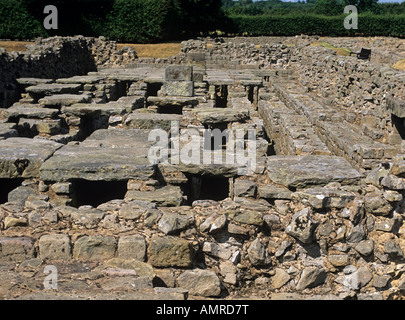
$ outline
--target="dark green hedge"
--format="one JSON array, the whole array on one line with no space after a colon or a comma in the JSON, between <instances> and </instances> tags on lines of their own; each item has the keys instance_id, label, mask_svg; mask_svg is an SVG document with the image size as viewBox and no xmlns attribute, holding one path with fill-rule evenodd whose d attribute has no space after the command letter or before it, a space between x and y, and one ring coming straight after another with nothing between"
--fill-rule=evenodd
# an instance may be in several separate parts
<instances>
[{"instance_id":1,"label":"dark green hedge","mask_svg":"<svg viewBox=\"0 0 405 320\"><path fill-rule=\"evenodd\" d=\"M265 35L290 36L302 34L313 35L338 36L363 35L366 36L396 36L401 37L405 36L405 15L396 15L384 16L369 14L362 14L358 16L358 30L352 29L348 30L344 28L344 23L345 15L337 16L307 15L259 16L235 16L231 17L234 26L232 26L234 33L257 36Z\"/></svg>"},{"instance_id":2,"label":"dark green hedge","mask_svg":"<svg viewBox=\"0 0 405 320\"><path fill-rule=\"evenodd\" d=\"M20 1L16 0L0 0L0 38L5 39L30 39L41 36L46 36L47 34L41 23L33 17L33 16Z\"/></svg>"},{"instance_id":3,"label":"dark green hedge","mask_svg":"<svg viewBox=\"0 0 405 320\"><path fill-rule=\"evenodd\" d=\"M212 31L220 30L232 34L251 35L255 36L268 35L293 36L300 34L334 36L362 35L367 36L405 36L405 15L387 15L359 14L359 30L346 30L343 25L345 16L328 16L312 14L269 15L253 16L236 16L224 17L219 4L221 0L0 0L0 38L9 39L32 39L39 36L66 35L105 36L110 39L126 42L148 43L182 39L207 34ZM46 4L55 4L59 10L59 30L45 30L42 25L44 17L43 9Z\"/></svg>"},{"instance_id":4,"label":"dark green hedge","mask_svg":"<svg viewBox=\"0 0 405 320\"><path fill-rule=\"evenodd\" d=\"M174 2L170 0L115 0L112 10L108 16L105 27L104 35L112 39L127 42L135 42L144 43L165 40L169 39L180 32L178 21L179 20L178 11Z\"/></svg>"}]
</instances>

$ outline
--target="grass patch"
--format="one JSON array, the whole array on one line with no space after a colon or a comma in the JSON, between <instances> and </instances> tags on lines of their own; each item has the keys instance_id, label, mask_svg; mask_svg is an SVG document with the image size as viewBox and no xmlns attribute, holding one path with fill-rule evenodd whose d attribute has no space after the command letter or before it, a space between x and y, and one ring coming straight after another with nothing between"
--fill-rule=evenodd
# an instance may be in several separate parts
<instances>
[{"instance_id":1,"label":"grass patch","mask_svg":"<svg viewBox=\"0 0 405 320\"><path fill-rule=\"evenodd\" d=\"M317 43L312 43L311 46L324 47L335 51L338 55L345 56L350 56L350 54L352 51L348 48L341 48L335 47L330 44L326 42L315 42Z\"/></svg>"},{"instance_id":2,"label":"grass patch","mask_svg":"<svg viewBox=\"0 0 405 320\"><path fill-rule=\"evenodd\" d=\"M180 54L181 44L179 43L162 43L160 44L117 44L117 48L120 49L125 46L133 48L137 53L138 57L143 58L166 58Z\"/></svg>"},{"instance_id":3,"label":"grass patch","mask_svg":"<svg viewBox=\"0 0 405 320\"><path fill-rule=\"evenodd\" d=\"M405 59L403 59L399 61L392 66L394 68L398 70L404 70L405 72Z\"/></svg>"}]
</instances>

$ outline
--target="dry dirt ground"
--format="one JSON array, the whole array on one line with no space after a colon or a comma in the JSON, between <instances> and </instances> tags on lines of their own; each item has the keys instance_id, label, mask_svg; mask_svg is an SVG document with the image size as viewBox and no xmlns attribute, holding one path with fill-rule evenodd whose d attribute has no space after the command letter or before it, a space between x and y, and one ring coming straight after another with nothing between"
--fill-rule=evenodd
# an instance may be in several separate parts
<instances>
[{"instance_id":1,"label":"dry dirt ground","mask_svg":"<svg viewBox=\"0 0 405 320\"><path fill-rule=\"evenodd\" d=\"M180 43L163 43L159 44L117 44L118 50L125 46L128 46L134 49L137 53L139 57L144 58L166 58L172 56L178 55L180 52ZM26 45L32 42L16 41L0 41L0 48L4 48L7 52L16 51L26 51Z\"/></svg>"}]
</instances>

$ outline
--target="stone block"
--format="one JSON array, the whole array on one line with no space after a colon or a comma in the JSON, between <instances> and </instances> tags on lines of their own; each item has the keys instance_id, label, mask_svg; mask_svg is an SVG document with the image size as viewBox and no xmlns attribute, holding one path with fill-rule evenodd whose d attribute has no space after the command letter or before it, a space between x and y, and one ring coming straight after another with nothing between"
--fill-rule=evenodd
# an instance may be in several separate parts
<instances>
[{"instance_id":1,"label":"stone block","mask_svg":"<svg viewBox=\"0 0 405 320\"><path fill-rule=\"evenodd\" d=\"M193 67L189 66L170 66L166 68L165 73L165 80L168 81L192 81L193 79Z\"/></svg>"},{"instance_id":2,"label":"stone block","mask_svg":"<svg viewBox=\"0 0 405 320\"><path fill-rule=\"evenodd\" d=\"M48 234L50 235L45 235L40 238L39 243L39 253L41 259L60 260L65 260L71 258L71 245L70 240L68 235L62 234Z\"/></svg>"},{"instance_id":3,"label":"stone block","mask_svg":"<svg viewBox=\"0 0 405 320\"><path fill-rule=\"evenodd\" d=\"M145 239L142 235L129 235L120 237L118 244L118 257L128 259L133 259L139 261L145 261L147 245Z\"/></svg>"},{"instance_id":4,"label":"stone block","mask_svg":"<svg viewBox=\"0 0 405 320\"><path fill-rule=\"evenodd\" d=\"M34 258L34 239L27 237L0 237L0 262L22 262L26 260Z\"/></svg>"},{"instance_id":5,"label":"stone block","mask_svg":"<svg viewBox=\"0 0 405 320\"><path fill-rule=\"evenodd\" d=\"M106 260L114 257L116 251L117 243L113 236L107 236L98 235L94 236L84 236L80 238L74 243L73 254L73 258L81 260L95 260L99 261L102 260Z\"/></svg>"},{"instance_id":6,"label":"stone block","mask_svg":"<svg viewBox=\"0 0 405 320\"><path fill-rule=\"evenodd\" d=\"M221 284L219 279L215 272L207 270L195 269L197 270L189 270L184 272L178 279L178 286L184 289L188 290L190 295L202 296L204 297L219 296L221 292Z\"/></svg>"},{"instance_id":7,"label":"stone block","mask_svg":"<svg viewBox=\"0 0 405 320\"><path fill-rule=\"evenodd\" d=\"M175 96L190 97L194 96L194 82L192 81L166 81L163 85L162 89L163 95L168 96Z\"/></svg>"},{"instance_id":8,"label":"stone block","mask_svg":"<svg viewBox=\"0 0 405 320\"><path fill-rule=\"evenodd\" d=\"M239 197L254 197L256 192L256 184L254 181L237 179L234 183L234 196Z\"/></svg>"},{"instance_id":9,"label":"stone block","mask_svg":"<svg viewBox=\"0 0 405 320\"><path fill-rule=\"evenodd\" d=\"M152 238L148 252L148 261L152 266L157 267L188 267L192 266L194 253L193 250L192 245L189 241L174 237L162 237L156 236Z\"/></svg>"},{"instance_id":10,"label":"stone block","mask_svg":"<svg viewBox=\"0 0 405 320\"><path fill-rule=\"evenodd\" d=\"M52 185L51 188L56 194L70 194L72 191L72 183L70 182L59 182Z\"/></svg>"}]
</instances>

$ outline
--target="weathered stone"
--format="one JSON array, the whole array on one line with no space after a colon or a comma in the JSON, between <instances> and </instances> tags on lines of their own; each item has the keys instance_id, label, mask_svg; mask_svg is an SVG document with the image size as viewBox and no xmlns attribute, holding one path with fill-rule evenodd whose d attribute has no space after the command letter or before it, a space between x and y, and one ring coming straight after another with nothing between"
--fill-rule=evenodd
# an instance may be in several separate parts
<instances>
[{"instance_id":1,"label":"weathered stone","mask_svg":"<svg viewBox=\"0 0 405 320\"><path fill-rule=\"evenodd\" d=\"M72 191L72 183L68 182L59 182L52 185L51 184L51 189L57 194L70 194Z\"/></svg>"},{"instance_id":2,"label":"weathered stone","mask_svg":"<svg viewBox=\"0 0 405 320\"><path fill-rule=\"evenodd\" d=\"M49 159L42 166L40 172L41 180L59 182L81 179L92 181L125 181L129 179L134 179L147 180L154 174L154 169L147 157L148 152L151 144L148 140L148 135L149 131L137 130L130 130L112 129L110 130L98 130L83 142L79 145L65 146L59 150Z\"/></svg>"},{"instance_id":3,"label":"weathered stone","mask_svg":"<svg viewBox=\"0 0 405 320\"><path fill-rule=\"evenodd\" d=\"M319 285L324 283L326 279L326 274L325 270L319 268L313 267L309 268L305 268L302 272L299 280L297 284L296 289L301 291L307 288L311 288Z\"/></svg>"},{"instance_id":4,"label":"weathered stone","mask_svg":"<svg viewBox=\"0 0 405 320\"><path fill-rule=\"evenodd\" d=\"M103 264L104 267L109 267L121 269L126 270L134 270L139 277L146 277L152 280L153 280L156 274L151 264L140 261L134 259L122 258L112 258L112 259L105 261Z\"/></svg>"},{"instance_id":5,"label":"weathered stone","mask_svg":"<svg viewBox=\"0 0 405 320\"><path fill-rule=\"evenodd\" d=\"M17 127L15 123L0 123L0 138L6 139L12 137L17 137L18 135Z\"/></svg>"},{"instance_id":6,"label":"weathered stone","mask_svg":"<svg viewBox=\"0 0 405 320\"><path fill-rule=\"evenodd\" d=\"M374 249L374 241L372 240L364 240L362 241L361 241L354 246L354 249L362 255L364 256L368 256L373 253Z\"/></svg>"},{"instance_id":7,"label":"weathered stone","mask_svg":"<svg viewBox=\"0 0 405 320\"><path fill-rule=\"evenodd\" d=\"M26 92L43 97L43 96L55 94L76 93L82 88L82 84L40 84L26 88Z\"/></svg>"},{"instance_id":8,"label":"weathered stone","mask_svg":"<svg viewBox=\"0 0 405 320\"><path fill-rule=\"evenodd\" d=\"M390 276L386 275L375 275L373 279L373 284L372 282L373 287L377 288L378 289L384 289L388 284L391 278Z\"/></svg>"},{"instance_id":9,"label":"weathered stone","mask_svg":"<svg viewBox=\"0 0 405 320\"><path fill-rule=\"evenodd\" d=\"M247 120L249 117L249 111L245 110L232 109L222 108L203 108L201 109L197 109L193 112L196 114L198 120L205 124L229 123L230 122L239 122Z\"/></svg>"},{"instance_id":10,"label":"weathered stone","mask_svg":"<svg viewBox=\"0 0 405 320\"><path fill-rule=\"evenodd\" d=\"M73 254L73 258L81 260L106 260L114 257L116 251L117 243L114 237L108 236L97 235L95 236L85 236L81 237L74 243Z\"/></svg>"},{"instance_id":11,"label":"weathered stone","mask_svg":"<svg viewBox=\"0 0 405 320\"><path fill-rule=\"evenodd\" d=\"M0 261L5 262L21 262L29 259L34 258L34 242L32 238L26 237L0 237Z\"/></svg>"},{"instance_id":12,"label":"weathered stone","mask_svg":"<svg viewBox=\"0 0 405 320\"><path fill-rule=\"evenodd\" d=\"M313 185L323 186L331 182L339 182L342 184L352 184L359 180L362 176L344 159L339 157L329 156L274 156L267 159L267 172L270 179L275 183L288 187L302 188Z\"/></svg>"},{"instance_id":13,"label":"weathered stone","mask_svg":"<svg viewBox=\"0 0 405 320\"><path fill-rule=\"evenodd\" d=\"M194 257L193 249L191 243L185 240L173 237L160 237L156 236L151 239L150 245L148 251L148 262L155 267L190 267L193 262L193 255Z\"/></svg>"},{"instance_id":14,"label":"weathered stone","mask_svg":"<svg viewBox=\"0 0 405 320\"><path fill-rule=\"evenodd\" d=\"M74 209L76 208L71 208L70 211L70 216L73 222L78 225L84 226L89 229L92 229L97 228L99 222L105 217L106 213L100 210L98 210L93 208L89 208L83 207L85 208Z\"/></svg>"},{"instance_id":15,"label":"weathered stone","mask_svg":"<svg viewBox=\"0 0 405 320\"><path fill-rule=\"evenodd\" d=\"M160 219L158 225L159 230L168 235L169 234L175 234L189 227L193 224L195 220L193 215L187 215L172 213L164 213Z\"/></svg>"},{"instance_id":16,"label":"weathered stone","mask_svg":"<svg viewBox=\"0 0 405 320\"><path fill-rule=\"evenodd\" d=\"M300 199L304 199L308 201L311 206L315 209L336 208L342 208L349 202L355 198L355 194L351 192L344 191L336 189L331 189L324 187L317 187L313 188L309 188L304 191L297 192L293 195Z\"/></svg>"},{"instance_id":17,"label":"weathered stone","mask_svg":"<svg viewBox=\"0 0 405 320\"><path fill-rule=\"evenodd\" d=\"M226 214L222 214L214 220L210 228L210 232L213 233L217 232L217 231L221 230L226 226L227 220L227 216Z\"/></svg>"},{"instance_id":18,"label":"weathered stone","mask_svg":"<svg viewBox=\"0 0 405 320\"><path fill-rule=\"evenodd\" d=\"M10 138L5 140L0 140L0 178L14 178L18 177L29 178L38 177L41 165L57 150L64 145L52 141L23 138Z\"/></svg>"},{"instance_id":19,"label":"weathered stone","mask_svg":"<svg viewBox=\"0 0 405 320\"><path fill-rule=\"evenodd\" d=\"M233 252L232 251L228 244L218 244L214 242L205 241L203 246L202 251L207 254L220 259L227 260L231 258Z\"/></svg>"},{"instance_id":20,"label":"weathered stone","mask_svg":"<svg viewBox=\"0 0 405 320\"><path fill-rule=\"evenodd\" d=\"M381 216L379 215L385 216L389 215L393 209L393 208L383 197L379 196L368 196L370 197L365 197L365 198L364 202L366 211L377 216Z\"/></svg>"},{"instance_id":21,"label":"weathered stone","mask_svg":"<svg viewBox=\"0 0 405 320\"><path fill-rule=\"evenodd\" d=\"M143 191L129 190L125 196L126 201L138 200L142 200L154 203L158 206L180 206L183 201L183 195L180 187L174 186L166 186L152 191Z\"/></svg>"},{"instance_id":22,"label":"weathered stone","mask_svg":"<svg viewBox=\"0 0 405 320\"><path fill-rule=\"evenodd\" d=\"M50 235L45 235L40 238L39 243L39 252L41 259L60 260L67 260L71 258L71 245L70 240L68 235L62 234L48 234Z\"/></svg>"},{"instance_id":23,"label":"weathered stone","mask_svg":"<svg viewBox=\"0 0 405 320\"><path fill-rule=\"evenodd\" d=\"M384 245L384 252L389 256L391 260L396 261L401 261L405 259L404 254L401 248L396 242L392 241L387 241Z\"/></svg>"},{"instance_id":24,"label":"weathered stone","mask_svg":"<svg viewBox=\"0 0 405 320\"><path fill-rule=\"evenodd\" d=\"M237 179L234 183L234 196L241 197L254 197L256 193L256 185L254 181Z\"/></svg>"},{"instance_id":25,"label":"weathered stone","mask_svg":"<svg viewBox=\"0 0 405 320\"><path fill-rule=\"evenodd\" d=\"M359 224L350 229L347 236L347 241L351 243L355 243L359 242L364 239L366 235L366 231L363 225L361 224Z\"/></svg>"},{"instance_id":26,"label":"weathered stone","mask_svg":"<svg viewBox=\"0 0 405 320\"><path fill-rule=\"evenodd\" d=\"M250 262L255 266L260 266L268 264L270 261L268 254L265 247L264 246L257 237L250 245L248 249L248 254Z\"/></svg>"},{"instance_id":27,"label":"weathered stone","mask_svg":"<svg viewBox=\"0 0 405 320\"><path fill-rule=\"evenodd\" d=\"M405 184L404 179L398 177L390 174L386 175L381 181L381 185L390 189L395 190L404 190L405 188Z\"/></svg>"},{"instance_id":28,"label":"weathered stone","mask_svg":"<svg viewBox=\"0 0 405 320\"><path fill-rule=\"evenodd\" d=\"M328 260L333 266L338 267L343 267L349 264L349 256L346 254L340 254L338 255L328 255Z\"/></svg>"},{"instance_id":29,"label":"weathered stone","mask_svg":"<svg viewBox=\"0 0 405 320\"><path fill-rule=\"evenodd\" d=\"M304 243L311 243L313 240L313 233L317 225L315 221L311 219L308 208L306 208L294 214L290 223L286 229L286 233L290 235L300 241Z\"/></svg>"},{"instance_id":30,"label":"weathered stone","mask_svg":"<svg viewBox=\"0 0 405 320\"><path fill-rule=\"evenodd\" d=\"M164 130L168 132L171 130L173 120L174 121L180 121L183 115L171 114L144 113L138 112L140 113L132 113L127 116L124 121L126 127L133 129L159 129Z\"/></svg>"},{"instance_id":31,"label":"weathered stone","mask_svg":"<svg viewBox=\"0 0 405 320\"><path fill-rule=\"evenodd\" d=\"M60 95L56 94L58 95L47 96L41 99L39 99L38 103L42 106L48 107L53 108L51 107L59 108L62 106L68 106L73 104L82 103L88 103L90 100L90 96L87 94L77 94L79 95L71 94L62 94Z\"/></svg>"},{"instance_id":32,"label":"weathered stone","mask_svg":"<svg viewBox=\"0 0 405 320\"><path fill-rule=\"evenodd\" d=\"M138 219L145 213L149 210L153 210L156 209L156 204L150 202L139 200L136 200L125 203L120 207L119 212L119 216L125 219L130 220L136 220Z\"/></svg>"},{"instance_id":33,"label":"weathered stone","mask_svg":"<svg viewBox=\"0 0 405 320\"><path fill-rule=\"evenodd\" d=\"M221 286L220 281L218 277L214 271L197 269L195 270L189 270L180 275L178 279L178 286L188 290L190 295L193 295L207 297L215 297L220 295L221 291Z\"/></svg>"},{"instance_id":34,"label":"weathered stone","mask_svg":"<svg viewBox=\"0 0 405 320\"><path fill-rule=\"evenodd\" d=\"M25 226L28 224L26 219L22 217L17 218L12 216L7 216L4 220L4 228L7 229L15 227L24 226Z\"/></svg>"},{"instance_id":35,"label":"weathered stone","mask_svg":"<svg viewBox=\"0 0 405 320\"><path fill-rule=\"evenodd\" d=\"M192 81L167 81L163 84L162 89L162 91L163 95L168 96L191 97L195 96L194 95L194 82Z\"/></svg>"},{"instance_id":36,"label":"weathered stone","mask_svg":"<svg viewBox=\"0 0 405 320\"><path fill-rule=\"evenodd\" d=\"M271 279L271 288L274 289L278 289L284 286L291 278L289 274L283 269L279 268L277 268L276 267L274 276Z\"/></svg>"},{"instance_id":37,"label":"weathered stone","mask_svg":"<svg viewBox=\"0 0 405 320\"><path fill-rule=\"evenodd\" d=\"M168 81L192 81L193 79L193 67L191 66L170 66L165 69L165 80Z\"/></svg>"},{"instance_id":38,"label":"weathered stone","mask_svg":"<svg viewBox=\"0 0 405 320\"><path fill-rule=\"evenodd\" d=\"M118 257L128 259L133 259L139 261L145 261L146 255L147 244L144 237L141 235L129 235L127 236L123 236L119 238L118 245Z\"/></svg>"},{"instance_id":39,"label":"weathered stone","mask_svg":"<svg viewBox=\"0 0 405 320\"><path fill-rule=\"evenodd\" d=\"M224 279L223 278L224 283L229 283L227 284L235 285L237 282L237 270L233 263L230 261L221 261L220 266L220 272Z\"/></svg>"},{"instance_id":40,"label":"weathered stone","mask_svg":"<svg viewBox=\"0 0 405 320\"><path fill-rule=\"evenodd\" d=\"M345 277L343 284L347 287L356 290L358 290L366 285L370 282L372 278L372 274L367 267L360 267L356 271Z\"/></svg>"},{"instance_id":41,"label":"weathered stone","mask_svg":"<svg viewBox=\"0 0 405 320\"><path fill-rule=\"evenodd\" d=\"M234 219L235 221L243 224L253 225L258 226L262 226L263 224L263 215L259 212L252 211L249 211L238 214Z\"/></svg>"},{"instance_id":42,"label":"weathered stone","mask_svg":"<svg viewBox=\"0 0 405 320\"><path fill-rule=\"evenodd\" d=\"M269 199L292 199L292 192L286 188L276 186L272 185L265 185L261 186L258 186L258 192L257 190L258 195L260 198Z\"/></svg>"}]
</instances>

